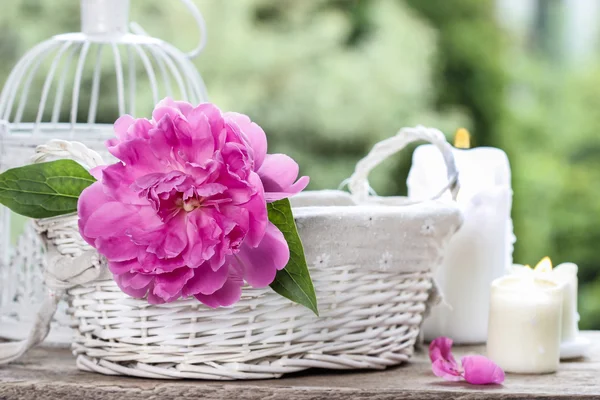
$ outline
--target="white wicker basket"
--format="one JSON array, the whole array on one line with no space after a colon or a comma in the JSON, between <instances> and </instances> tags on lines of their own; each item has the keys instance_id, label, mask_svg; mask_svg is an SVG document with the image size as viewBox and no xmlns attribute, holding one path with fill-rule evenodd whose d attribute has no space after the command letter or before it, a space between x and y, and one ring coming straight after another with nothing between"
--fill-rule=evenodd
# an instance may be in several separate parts
<instances>
[{"instance_id":1,"label":"white wicker basket","mask_svg":"<svg viewBox=\"0 0 600 400\"><path fill-rule=\"evenodd\" d=\"M77 322L73 347L79 369L113 375L125 375L153 378L232 379L255 379L272 378L313 367L333 369L381 369L404 362L411 357L423 317L429 305L437 299L431 273L441 262L443 245L461 224L461 214L454 204L435 200L402 206L355 205L355 198L366 200L357 190L368 190L366 179L369 170L381 160L382 154L377 148L358 165L351 181L354 196L338 191L307 192L294 199L294 213L304 245L318 299L320 318L268 289L244 288L241 301L229 308L209 309L194 299L159 305L152 305L124 294L112 280L102 260L79 236L76 215L37 221L50 255L46 280L49 286L57 290L67 289L73 315ZM455 194L456 188L455 169L449 146L440 132L419 127L402 131L391 140L396 151L409 141L424 139L438 144L446 157ZM56 151L54 145L42 147L42 159ZM13 360L19 351L3 358L0 350L0 362ZM21 353L38 340L21 344ZM85 163L91 166L96 158L87 156ZM63 150L72 148L70 144L60 143Z\"/></svg>"}]
</instances>

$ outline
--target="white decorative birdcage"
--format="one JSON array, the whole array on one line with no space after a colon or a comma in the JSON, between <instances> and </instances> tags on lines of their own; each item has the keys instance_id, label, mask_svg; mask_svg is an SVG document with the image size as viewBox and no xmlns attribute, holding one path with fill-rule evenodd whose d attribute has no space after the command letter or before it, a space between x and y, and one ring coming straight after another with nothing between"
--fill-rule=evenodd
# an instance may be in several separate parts
<instances>
[{"instance_id":1,"label":"white decorative birdcage","mask_svg":"<svg viewBox=\"0 0 600 400\"><path fill-rule=\"evenodd\" d=\"M0 171L27 164L35 147L52 139L76 140L106 156L104 141L113 135L112 124L121 114L148 115L154 105L162 98L167 96L194 103L206 101L205 87L201 77L191 60L200 53L205 43L205 25L200 13L191 0L181 0L198 24L200 36L199 44L194 50L186 54L167 42L150 36L137 24L129 21L129 0L81 0L81 32L57 35L37 45L23 56L13 68L0 95ZM0 337L17 339L25 336L44 292L42 273L44 261L42 246L32 227L0 205ZM49 339L68 343L67 330L60 330L60 322ZM58 313L57 320L66 320L63 313ZM100 113L103 121L97 120Z\"/></svg>"}]
</instances>

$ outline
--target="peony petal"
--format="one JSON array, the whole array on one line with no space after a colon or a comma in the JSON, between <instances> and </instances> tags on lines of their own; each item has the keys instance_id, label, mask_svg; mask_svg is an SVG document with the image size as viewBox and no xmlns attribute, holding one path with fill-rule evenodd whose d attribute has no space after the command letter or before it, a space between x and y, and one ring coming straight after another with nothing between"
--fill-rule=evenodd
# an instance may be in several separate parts
<instances>
[{"instance_id":1,"label":"peony petal","mask_svg":"<svg viewBox=\"0 0 600 400\"><path fill-rule=\"evenodd\" d=\"M150 275L146 275L137 273L128 273L121 276L121 283L122 285L135 290L147 289L148 285L153 281L154 277Z\"/></svg>"},{"instance_id":2,"label":"peony petal","mask_svg":"<svg viewBox=\"0 0 600 400\"><path fill-rule=\"evenodd\" d=\"M162 259L158 258L155 254L141 250L138 256L138 265L131 270L134 272L150 273L160 275L158 274L170 273L179 268L185 266L182 255L172 258Z\"/></svg>"},{"instance_id":3,"label":"peony petal","mask_svg":"<svg viewBox=\"0 0 600 400\"><path fill-rule=\"evenodd\" d=\"M461 360L464 370L464 379L468 382L475 385L500 384L504 382L505 378L505 373L500 367L491 360L481 355L475 355L471 356L464 356Z\"/></svg>"},{"instance_id":4,"label":"peony petal","mask_svg":"<svg viewBox=\"0 0 600 400\"><path fill-rule=\"evenodd\" d=\"M289 248L282 233L276 226L269 222L266 228L264 238L256 248L252 248L245 244L241 248L238 254L230 257L231 262L239 267L243 273L244 280L254 287L258 288L265 287L272 283L278 270L282 269L286 266L290 256Z\"/></svg>"},{"instance_id":5,"label":"peony petal","mask_svg":"<svg viewBox=\"0 0 600 400\"><path fill-rule=\"evenodd\" d=\"M141 298L145 297L152 282L146 287L137 289L130 287L129 283L132 277L133 273L128 273L120 275L114 275L115 281L121 290L126 294L132 297L137 298Z\"/></svg>"},{"instance_id":6,"label":"peony petal","mask_svg":"<svg viewBox=\"0 0 600 400\"><path fill-rule=\"evenodd\" d=\"M96 238L102 236L112 236L121 235L128 226L135 222L137 208L117 202L107 202L101 205L92 213L84 224L82 232L84 236ZM86 209L91 205L86 204Z\"/></svg>"},{"instance_id":7,"label":"peony petal","mask_svg":"<svg viewBox=\"0 0 600 400\"><path fill-rule=\"evenodd\" d=\"M173 119L168 115L166 115L156 122L156 124L151 131L150 137L146 142L148 143L149 147L156 158L162 159L165 164L171 164L176 162L176 160L173 156L178 153L175 149L181 147L180 139L177 134ZM167 172L163 169L162 171L157 168L156 172Z\"/></svg>"},{"instance_id":8,"label":"peony petal","mask_svg":"<svg viewBox=\"0 0 600 400\"><path fill-rule=\"evenodd\" d=\"M195 163L199 165L205 165L212 157L215 150L215 143L211 125L209 118L213 113L220 115L220 111L206 108L207 107L196 107L188 115L187 124L182 122L181 119L174 121L178 129L186 133L190 138L190 143L188 147L180 149L187 155L186 161Z\"/></svg>"},{"instance_id":9,"label":"peony petal","mask_svg":"<svg viewBox=\"0 0 600 400\"><path fill-rule=\"evenodd\" d=\"M305 176L301 178L295 183L294 182L298 176L299 168L297 163L293 159L286 155L282 154L268 154L265 159L258 173L262 181L265 192L265 199L269 202L286 198L298 193L306 188L309 182L309 178Z\"/></svg>"},{"instance_id":10,"label":"peony petal","mask_svg":"<svg viewBox=\"0 0 600 400\"><path fill-rule=\"evenodd\" d=\"M248 210L249 222L248 230L246 238L247 244L251 247L256 247L260 242L263 239L268 220L268 214L264 196L264 192L260 178L256 173L252 172L249 176L249 183L259 191L243 206Z\"/></svg>"},{"instance_id":11,"label":"peony petal","mask_svg":"<svg viewBox=\"0 0 600 400\"><path fill-rule=\"evenodd\" d=\"M217 271L213 271L209 264L206 263L197 268L193 269L193 276L185 285L182 292L185 297L198 294L210 295L222 288L226 281L228 276L228 267L219 268Z\"/></svg>"},{"instance_id":12,"label":"peony petal","mask_svg":"<svg viewBox=\"0 0 600 400\"><path fill-rule=\"evenodd\" d=\"M104 193L102 183L100 182L96 182L83 190L79 197L77 209L79 218L86 221L99 207L108 202L114 201L115 200Z\"/></svg>"},{"instance_id":13,"label":"peony petal","mask_svg":"<svg viewBox=\"0 0 600 400\"><path fill-rule=\"evenodd\" d=\"M438 337L430 343L429 350L429 356L431 361L434 362L439 359L443 359L451 362L457 364L451 352L451 350L453 343L452 339L445 337Z\"/></svg>"},{"instance_id":14,"label":"peony petal","mask_svg":"<svg viewBox=\"0 0 600 400\"><path fill-rule=\"evenodd\" d=\"M89 244L94 245L95 237L91 237L85 234L84 232L90 217L98 209L105 204L113 201L113 199L106 195L101 182L95 182L90 186L83 190L79 198L77 207L79 220L78 222L81 235Z\"/></svg>"},{"instance_id":15,"label":"peony petal","mask_svg":"<svg viewBox=\"0 0 600 400\"><path fill-rule=\"evenodd\" d=\"M238 179L243 180L247 179L249 173L253 171L250 164L251 154L247 148L240 144L234 143L226 143L221 151L221 155L224 163L226 164L228 173Z\"/></svg>"},{"instance_id":16,"label":"peony petal","mask_svg":"<svg viewBox=\"0 0 600 400\"><path fill-rule=\"evenodd\" d=\"M193 128L198 128L197 124L202 123L198 117L201 115L205 116L208 122L213 140L213 145L210 147L215 150L221 149L225 141L226 132L225 131L225 122L221 110L213 104L209 103L203 103L199 105L189 114L188 119Z\"/></svg>"},{"instance_id":17,"label":"peony petal","mask_svg":"<svg viewBox=\"0 0 600 400\"><path fill-rule=\"evenodd\" d=\"M108 261L108 267L112 274L116 275L120 275L128 273L134 268L140 265L136 258L129 260L117 262L113 261Z\"/></svg>"},{"instance_id":18,"label":"peony petal","mask_svg":"<svg viewBox=\"0 0 600 400\"><path fill-rule=\"evenodd\" d=\"M130 115L123 115L117 119L114 125L114 131L119 141L124 141L128 139L128 131L130 127L136 120Z\"/></svg>"},{"instance_id":19,"label":"peony petal","mask_svg":"<svg viewBox=\"0 0 600 400\"><path fill-rule=\"evenodd\" d=\"M279 192L292 185L297 178L299 171L299 165L290 157L283 154L268 154L265 158L264 162L258 172L263 182L266 192Z\"/></svg>"},{"instance_id":20,"label":"peony petal","mask_svg":"<svg viewBox=\"0 0 600 400\"><path fill-rule=\"evenodd\" d=\"M223 241L221 240L223 232L222 228L219 224L224 218L220 218L216 211L209 209L205 210L201 208L187 214L186 228L189 246L184 256L188 266L195 267L211 259L217 258L224 261L225 254L222 248ZM213 268L214 271L219 268Z\"/></svg>"},{"instance_id":21,"label":"peony petal","mask_svg":"<svg viewBox=\"0 0 600 400\"><path fill-rule=\"evenodd\" d=\"M206 305L212 308L215 308L223 306L229 306L235 303L240 299L242 290L243 282L240 278L230 276L221 289L210 295L197 294L194 297Z\"/></svg>"},{"instance_id":22,"label":"peony petal","mask_svg":"<svg viewBox=\"0 0 600 400\"><path fill-rule=\"evenodd\" d=\"M137 138L148 138L148 131L153 125L147 120L142 118L136 119L129 115L124 115L115 122L114 128L117 138L108 141L109 147L113 147L125 141Z\"/></svg>"},{"instance_id":23,"label":"peony petal","mask_svg":"<svg viewBox=\"0 0 600 400\"><path fill-rule=\"evenodd\" d=\"M283 192L274 192L276 191L265 193L265 199L267 202L271 202L279 200L290 197L300 192L306 188L310 180L308 176L302 176L296 183L289 187Z\"/></svg>"},{"instance_id":24,"label":"peony petal","mask_svg":"<svg viewBox=\"0 0 600 400\"><path fill-rule=\"evenodd\" d=\"M97 238L95 242L96 247L99 253L103 255L109 260L119 262L130 260L136 257L140 248L135 244L126 236L111 236L105 238L103 237Z\"/></svg>"},{"instance_id":25,"label":"peony petal","mask_svg":"<svg viewBox=\"0 0 600 400\"><path fill-rule=\"evenodd\" d=\"M154 287L151 293L167 302L176 300L180 295L185 284L193 277L194 273L192 269L185 267L174 270L171 272L154 275Z\"/></svg>"},{"instance_id":26,"label":"peony petal","mask_svg":"<svg viewBox=\"0 0 600 400\"><path fill-rule=\"evenodd\" d=\"M135 168L130 168L132 173L135 173L135 176L141 176L148 173L161 171L165 168L161 161L153 151L148 140L140 138L136 138L121 143L114 146L109 145L108 149L110 153L118 159L122 161L128 166Z\"/></svg>"},{"instance_id":27,"label":"peony petal","mask_svg":"<svg viewBox=\"0 0 600 400\"><path fill-rule=\"evenodd\" d=\"M432 363L432 370L435 375L449 381L458 381L461 379L461 375L460 371L456 367L456 365L441 358Z\"/></svg>"},{"instance_id":28,"label":"peony petal","mask_svg":"<svg viewBox=\"0 0 600 400\"><path fill-rule=\"evenodd\" d=\"M156 305L168 303L178 300L181 296L181 292L179 292L170 297L166 298L166 299L154 294L152 290L150 290L147 296L147 300L149 304Z\"/></svg>"},{"instance_id":29,"label":"peony petal","mask_svg":"<svg viewBox=\"0 0 600 400\"><path fill-rule=\"evenodd\" d=\"M90 169L89 172L96 180L101 181L102 181L103 170L109 166L107 165L101 165Z\"/></svg>"},{"instance_id":30,"label":"peony petal","mask_svg":"<svg viewBox=\"0 0 600 400\"><path fill-rule=\"evenodd\" d=\"M144 118L137 118L133 123L128 130L128 140L138 138L149 139L149 131L153 128L153 124L148 120Z\"/></svg>"},{"instance_id":31,"label":"peony petal","mask_svg":"<svg viewBox=\"0 0 600 400\"><path fill-rule=\"evenodd\" d=\"M153 232L149 232L147 238L152 240L146 250L153 253L160 259L170 259L182 255L182 254L188 245L188 239L185 227L185 216L183 213L179 213L176 217L171 219L159 229ZM137 232L136 239L140 240L139 232ZM158 238L155 234L159 234Z\"/></svg>"},{"instance_id":32,"label":"peony petal","mask_svg":"<svg viewBox=\"0 0 600 400\"><path fill-rule=\"evenodd\" d=\"M267 150L267 139L265 133L261 127L255 123L251 121L249 117L243 114L232 112L224 113L224 118L227 124L233 129L238 129L242 135L248 142L253 152L254 166L254 170L258 171L262 165L266 156Z\"/></svg>"},{"instance_id":33,"label":"peony petal","mask_svg":"<svg viewBox=\"0 0 600 400\"><path fill-rule=\"evenodd\" d=\"M160 121L165 115L169 115L173 119L180 116L183 117L193 109L193 107L190 103L179 101L175 101L168 97L162 100L156 105L152 115L155 122Z\"/></svg>"},{"instance_id":34,"label":"peony petal","mask_svg":"<svg viewBox=\"0 0 600 400\"><path fill-rule=\"evenodd\" d=\"M107 195L125 204L145 205L149 202L137 192L131 188L131 184L134 182L135 178L131 173L131 169L126 168L126 166L120 162L119 162L106 167L102 171L102 184Z\"/></svg>"},{"instance_id":35,"label":"peony petal","mask_svg":"<svg viewBox=\"0 0 600 400\"><path fill-rule=\"evenodd\" d=\"M211 158L215 149L220 147L215 144L219 141L214 139L219 136L224 126L220 110L215 106L209 103L202 104L194 108L191 104L182 102L175 102L170 99L164 99L155 109L153 113L153 119L162 133L154 135L151 140L153 148L157 151L163 152L167 150L176 149L173 153L180 161L192 162L202 166Z\"/></svg>"}]
</instances>

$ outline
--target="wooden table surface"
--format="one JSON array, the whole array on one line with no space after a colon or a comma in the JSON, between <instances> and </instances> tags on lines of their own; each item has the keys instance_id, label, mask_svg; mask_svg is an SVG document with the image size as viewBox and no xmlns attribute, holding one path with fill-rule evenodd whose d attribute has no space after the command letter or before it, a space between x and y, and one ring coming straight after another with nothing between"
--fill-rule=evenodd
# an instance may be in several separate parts
<instances>
[{"instance_id":1,"label":"wooden table surface","mask_svg":"<svg viewBox=\"0 0 600 400\"><path fill-rule=\"evenodd\" d=\"M0 400L11 399L58 399L63 400L112 399L143 400L166 399L255 399L260 400L329 399L368 399L372 400L391 399L459 399L464 400L487 399L600 399L600 332L584 332L593 342L588 358L562 363L557 374L541 375L518 375L508 374L503 386L473 386L463 383L446 382L431 373L429 361L425 353L420 353L408 364L383 371L334 372L318 370L288 376L277 380L221 382L217 381L181 381L151 380L123 377L113 377L79 371L75 366L75 360L68 349L38 348L33 350L21 361L0 368ZM458 356L470 353L483 353L483 347L456 347L454 354Z\"/></svg>"}]
</instances>

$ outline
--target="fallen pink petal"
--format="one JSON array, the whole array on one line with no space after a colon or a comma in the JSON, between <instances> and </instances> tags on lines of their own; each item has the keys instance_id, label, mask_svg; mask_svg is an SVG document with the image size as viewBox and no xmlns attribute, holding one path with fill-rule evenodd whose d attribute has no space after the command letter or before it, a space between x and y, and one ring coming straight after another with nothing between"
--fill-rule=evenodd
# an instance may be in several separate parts
<instances>
[{"instance_id":1,"label":"fallen pink petal","mask_svg":"<svg viewBox=\"0 0 600 400\"><path fill-rule=\"evenodd\" d=\"M452 339L445 337L440 337L431 342L429 349L429 356L432 363L432 370L435 375L449 381L459 381L463 379L470 384L477 385L500 384L504 382L505 378L504 371L496 364L491 360L486 357L479 355L466 356L461 359L461 366L457 363L451 351L453 342Z\"/></svg>"},{"instance_id":2,"label":"fallen pink petal","mask_svg":"<svg viewBox=\"0 0 600 400\"><path fill-rule=\"evenodd\" d=\"M429 356L431 361L434 362L441 358L456 364L456 362L451 352L451 350L453 343L452 339L445 337L440 337L432 341L429 347Z\"/></svg>"},{"instance_id":3,"label":"fallen pink petal","mask_svg":"<svg viewBox=\"0 0 600 400\"><path fill-rule=\"evenodd\" d=\"M464 356L461 361L464 371L463 377L467 382L475 385L500 384L504 382L505 378L505 373L500 367L491 360L486 357L480 355Z\"/></svg>"},{"instance_id":4,"label":"fallen pink petal","mask_svg":"<svg viewBox=\"0 0 600 400\"><path fill-rule=\"evenodd\" d=\"M444 379L448 381L457 381L461 380L462 376L462 372L458 368L458 364L449 362L443 359L438 359L432 363L432 370L435 375Z\"/></svg>"}]
</instances>

